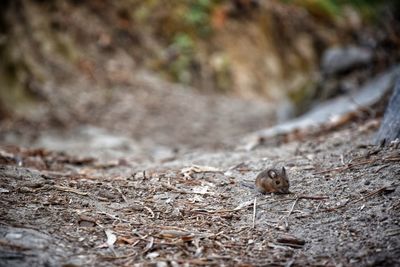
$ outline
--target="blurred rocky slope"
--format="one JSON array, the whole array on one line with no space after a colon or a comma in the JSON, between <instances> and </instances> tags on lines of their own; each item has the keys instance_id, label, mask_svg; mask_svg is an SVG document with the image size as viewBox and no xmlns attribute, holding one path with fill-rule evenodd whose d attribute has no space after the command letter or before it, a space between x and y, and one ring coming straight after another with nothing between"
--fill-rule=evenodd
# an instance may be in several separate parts
<instances>
[{"instance_id":1,"label":"blurred rocky slope","mask_svg":"<svg viewBox=\"0 0 400 267\"><path fill-rule=\"evenodd\" d=\"M96 98L84 88L90 88L110 97L113 90L123 87L133 91L137 90L136 79L144 72L187 85L207 93L222 92L247 98L262 98L269 102L270 108L274 110L289 103L280 114L282 119L304 112L315 99L326 99L339 93L354 90L368 78L399 61L399 27L396 1L350 1L346 4L340 4L336 1L275 1L229 0L175 1L27 1L3 1L0 24L0 52L2 59L0 66L0 85L1 117L14 117L31 120L33 116L42 119L46 113L52 122L62 125L68 124L71 118L81 122L90 121L90 106L85 113L72 107L84 102L95 107ZM70 101L64 94L75 96L76 100ZM154 100L153 107L162 103Z\"/></svg>"}]
</instances>

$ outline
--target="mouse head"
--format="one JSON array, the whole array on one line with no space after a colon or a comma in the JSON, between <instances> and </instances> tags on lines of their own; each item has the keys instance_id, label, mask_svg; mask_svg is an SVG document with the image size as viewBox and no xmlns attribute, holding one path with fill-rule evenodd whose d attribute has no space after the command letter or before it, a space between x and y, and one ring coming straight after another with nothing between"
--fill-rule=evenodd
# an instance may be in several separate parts
<instances>
[{"instance_id":1,"label":"mouse head","mask_svg":"<svg viewBox=\"0 0 400 267\"><path fill-rule=\"evenodd\" d=\"M289 181L287 177L286 170L283 166L281 170L282 171L275 170L277 169L272 169L268 170L267 174L270 179L272 179L273 186L275 187L278 193L289 193Z\"/></svg>"}]
</instances>

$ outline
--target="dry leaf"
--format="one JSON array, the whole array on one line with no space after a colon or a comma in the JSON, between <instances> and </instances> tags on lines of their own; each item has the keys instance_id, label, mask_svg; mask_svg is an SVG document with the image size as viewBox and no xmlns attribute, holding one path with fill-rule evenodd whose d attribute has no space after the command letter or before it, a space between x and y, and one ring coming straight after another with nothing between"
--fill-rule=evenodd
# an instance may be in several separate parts
<instances>
[{"instance_id":1,"label":"dry leaf","mask_svg":"<svg viewBox=\"0 0 400 267\"><path fill-rule=\"evenodd\" d=\"M193 187L192 191L195 193L202 194L206 194L208 190L209 187L207 186L196 186L194 187Z\"/></svg>"},{"instance_id":2,"label":"dry leaf","mask_svg":"<svg viewBox=\"0 0 400 267\"><path fill-rule=\"evenodd\" d=\"M137 240L136 238L122 237L118 237L117 239L117 243L120 244L128 244L130 245L136 242Z\"/></svg>"},{"instance_id":3,"label":"dry leaf","mask_svg":"<svg viewBox=\"0 0 400 267\"><path fill-rule=\"evenodd\" d=\"M191 178L191 175L194 173L212 172L222 172L222 170L211 166L205 166L193 165L193 166L185 168L182 169L181 172L184 176L186 178Z\"/></svg>"},{"instance_id":4,"label":"dry leaf","mask_svg":"<svg viewBox=\"0 0 400 267\"><path fill-rule=\"evenodd\" d=\"M157 252L152 252L150 253L149 253L145 256L148 258L152 260L153 259L157 258L160 254Z\"/></svg>"},{"instance_id":5,"label":"dry leaf","mask_svg":"<svg viewBox=\"0 0 400 267\"><path fill-rule=\"evenodd\" d=\"M181 237L190 236L191 234L189 232L176 230L162 230L160 233L160 237L163 238L172 238Z\"/></svg>"},{"instance_id":6,"label":"dry leaf","mask_svg":"<svg viewBox=\"0 0 400 267\"><path fill-rule=\"evenodd\" d=\"M144 250L144 252L146 252L150 250L153 246L154 242L154 238L153 237L149 237L149 241L146 246Z\"/></svg>"},{"instance_id":7,"label":"dry leaf","mask_svg":"<svg viewBox=\"0 0 400 267\"><path fill-rule=\"evenodd\" d=\"M112 248L117 239L117 237L111 230L107 229L106 228L105 233L107 237L107 239L106 243L108 246L108 247Z\"/></svg>"},{"instance_id":8,"label":"dry leaf","mask_svg":"<svg viewBox=\"0 0 400 267\"><path fill-rule=\"evenodd\" d=\"M0 188L0 193L9 193L10 191L8 189Z\"/></svg>"},{"instance_id":9,"label":"dry leaf","mask_svg":"<svg viewBox=\"0 0 400 267\"><path fill-rule=\"evenodd\" d=\"M254 201L255 200L251 200L244 202L240 204L235 208L233 209L236 210L234 211L239 210L250 205L253 205Z\"/></svg>"}]
</instances>

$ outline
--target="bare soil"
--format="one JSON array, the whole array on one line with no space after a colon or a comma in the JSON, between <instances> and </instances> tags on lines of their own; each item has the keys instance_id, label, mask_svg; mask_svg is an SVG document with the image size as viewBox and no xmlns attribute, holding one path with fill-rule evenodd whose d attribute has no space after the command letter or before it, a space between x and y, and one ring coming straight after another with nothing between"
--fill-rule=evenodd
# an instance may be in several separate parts
<instances>
[{"instance_id":1,"label":"bare soil","mask_svg":"<svg viewBox=\"0 0 400 267\"><path fill-rule=\"evenodd\" d=\"M400 149L393 147L381 148L368 145L378 125L374 119L351 123L333 132L323 133L287 143L278 142L274 145L262 145L250 151L237 148L240 135L260 129L272 121L273 108L258 101L247 101L224 97L206 96L180 89L166 93L164 83L159 90L137 86L135 90L124 89L104 92L70 88L47 91L49 102L26 119L2 123L0 159L0 266L163 266L400 266L400 191ZM289 195L261 195L251 186L257 173L267 168L285 166L291 183Z\"/></svg>"}]
</instances>

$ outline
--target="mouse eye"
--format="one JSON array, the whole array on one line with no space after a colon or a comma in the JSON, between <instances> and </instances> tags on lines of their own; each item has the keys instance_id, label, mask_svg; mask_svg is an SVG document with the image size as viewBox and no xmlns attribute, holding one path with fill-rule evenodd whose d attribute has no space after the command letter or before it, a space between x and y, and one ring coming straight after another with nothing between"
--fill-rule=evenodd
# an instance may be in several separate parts
<instances>
[{"instance_id":1,"label":"mouse eye","mask_svg":"<svg viewBox=\"0 0 400 267\"><path fill-rule=\"evenodd\" d=\"M280 181L278 180L274 182L278 185L280 184Z\"/></svg>"}]
</instances>

